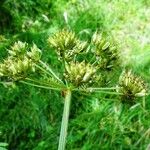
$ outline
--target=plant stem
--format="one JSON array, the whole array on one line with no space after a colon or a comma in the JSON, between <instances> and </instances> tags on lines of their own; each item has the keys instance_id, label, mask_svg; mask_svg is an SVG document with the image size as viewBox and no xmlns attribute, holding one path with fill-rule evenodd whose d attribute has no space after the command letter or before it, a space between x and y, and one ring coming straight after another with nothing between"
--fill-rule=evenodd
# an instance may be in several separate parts
<instances>
[{"instance_id":1,"label":"plant stem","mask_svg":"<svg viewBox=\"0 0 150 150\"><path fill-rule=\"evenodd\" d=\"M59 82L64 83L60 80L62 79L59 79L59 78L49 66L45 63L41 61L39 61L43 67L53 75L53 77L55 77Z\"/></svg>"},{"instance_id":2,"label":"plant stem","mask_svg":"<svg viewBox=\"0 0 150 150\"><path fill-rule=\"evenodd\" d=\"M49 86L50 84L43 82L44 81L41 82L38 80L27 78L25 78L25 80L35 83L41 85Z\"/></svg>"},{"instance_id":3,"label":"plant stem","mask_svg":"<svg viewBox=\"0 0 150 150\"><path fill-rule=\"evenodd\" d=\"M25 84L36 87L45 89L54 90L61 91L63 89L59 88L56 88L48 86L40 85L32 83L26 82L22 80L18 82Z\"/></svg>"},{"instance_id":4,"label":"plant stem","mask_svg":"<svg viewBox=\"0 0 150 150\"><path fill-rule=\"evenodd\" d=\"M54 88L58 88L57 87L64 89L62 88L66 88L65 85L64 85L60 83L52 83L53 81L48 83L48 82L43 80L42 82L39 80L37 80L29 78L25 78L25 81L29 81L40 85L46 86L50 87L49 86ZM46 82L47 82L47 83L46 84Z\"/></svg>"},{"instance_id":5,"label":"plant stem","mask_svg":"<svg viewBox=\"0 0 150 150\"><path fill-rule=\"evenodd\" d=\"M109 90L114 90L118 88L114 87L102 87L100 88L96 87L98 88L94 87L89 87L85 89L87 90L91 91L95 91L106 90L104 91ZM81 88L74 88L73 91L84 91L86 90Z\"/></svg>"},{"instance_id":6,"label":"plant stem","mask_svg":"<svg viewBox=\"0 0 150 150\"><path fill-rule=\"evenodd\" d=\"M45 73L51 76L52 74L45 69L40 66L36 64L35 65L35 66Z\"/></svg>"},{"instance_id":7,"label":"plant stem","mask_svg":"<svg viewBox=\"0 0 150 150\"><path fill-rule=\"evenodd\" d=\"M66 141L67 133L68 124L69 116L70 107L71 99L71 90L68 89L66 92L64 106L63 115L62 119L61 128L59 142L58 150L65 150Z\"/></svg>"}]
</instances>

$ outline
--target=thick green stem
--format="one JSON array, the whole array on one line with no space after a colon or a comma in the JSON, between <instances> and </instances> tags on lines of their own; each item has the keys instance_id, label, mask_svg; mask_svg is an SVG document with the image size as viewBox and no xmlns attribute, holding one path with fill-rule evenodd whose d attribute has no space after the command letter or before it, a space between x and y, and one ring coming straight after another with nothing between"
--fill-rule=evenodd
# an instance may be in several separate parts
<instances>
[{"instance_id":1,"label":"thick green stem","mask_svg":"<svg viewBox=\"0 0 150 150\"><path fill-rule=\"evenodd\" d=\"M58 150L65 150L66 141L67 133L68 124L69 116L70 107L71 99L71 90L67 90L65 94L67 95L65 95L64 106L63 115L62 119L61 128L59 142Z\"/></svg>"}]
</instances>

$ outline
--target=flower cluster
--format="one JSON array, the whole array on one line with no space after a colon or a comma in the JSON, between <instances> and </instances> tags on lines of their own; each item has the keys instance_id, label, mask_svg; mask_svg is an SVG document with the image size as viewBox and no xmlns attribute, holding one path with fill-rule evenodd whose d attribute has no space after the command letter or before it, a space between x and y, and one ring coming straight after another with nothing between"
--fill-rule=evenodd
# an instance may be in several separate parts
<instances>
[{"instance_id":1,"label":"flower cluster","mask_svg":"<svg viewBox=\"0 0 150 150\"><path fill-rule=\"evenodd\" d=\"M65 76L64 74L65 80L70 81L73 85L78 86L85 84L84 85L91 83L98 82L102 81L101 70L103 69L107 70L111 68L111 69L115 66L117 61L118 61L118 55L116 47L112 46L111 45L110 43L101 38L103 37L97 33L94 34L92 38L92 42L90 43L86 41L84 42L78 39L75 35L75 33L67 31L68 30L63 30L59 32L58 32L48 39L49 44L55 49L57 53L59 58L63 59L65 63ZM84 58L88 58L85 56L92 56L88 59L92 59L92 61L90 60L86 60L86 63Z\"/></svg>"},{"instance_id":2,"label":"flower cluster","mask_svg":"<svg viewBox=\"0 0 150 150\"><path fill-rule=\"evenodd\" d=\"M13 46L12 45L10 50L8 50L9 55L12 57L19 57L23 56L26 52L27 48L28 50L28 45L25 41L24 43L20 41L16 42L15 42Z\"/></svg>"},{"instance_id":3,"label":"flower cluster","mask_svg":"<svg viewBox=\"0 0 150 150\"><path fill-rule=\"evenodd\" d=\"M132 100L136 97L145 96L147 91L147 90L146 86L144 82L141 78L137 77L134 74L133 75L131 71L123 71L123 72L120 77L119 80L118 89L117 87L117 92L118 92L123 94L123 99L126 100Z\"/></svg>"},{"instance_id":4,"label":"flower cluster","mask_svg":"<svg viewBox=\"0 0 150 150\"><path fill-rule=\"evenodd\" d=\"M95 82L96 81L98 81L95 79L99 77L97 75L96 77L97 68L88 63L84 63L86 62L84 61L80 62L70 62L68 65L67 62L65 66L66 68L65 77L67 80L68 81L74 85L78 87L79 86L86 84L91 84ZM100 80L100 75L99 78Z\"/></svg>"},{"instance_id":5,"label":"flower cluster","mask_svg":"<svg viewBox=\"0 0 150 150\"><path fill-rule=\"evenodd\" d=\"M18 80L18 79L26 77L29 72L34 72L35 70L35 63L40 60L41 54L41 52L34 43L30 49L27 43L25 43L18 41L19 42L15 42L13 46L12 46L10 50L8 50L9 56L5 59L3 63L0 64L0 76L3 77L8 77L9 79ZM29 50L31 51L28 51Z\"/></svg>"},{"instance_id":6,"label":"flower cluster","mask_svg":"<svg viewBox=\"0 0 150 150\"><path fill-rule=\"evenodd\" d=\"M112 44L104 39L103 37L102 39L102 35L97 33L98 32L95 32L92 37L93 51L96 55L97 61L98 59L99 67L102 69L110 70L114 68L118 64L119 60L119 54L117 48L114 44Z\"/></svg>"},{"instance_id":7,"label":"flower cluster","mask_svg":"<svg viewBox=\"0 0 150 150\"><path fill-rule=\"evenodd\" d=\"M82 42L78 39L76 38L75 33L67 31L68 30L63 30L55 34L51 37L48 40L49 44L54 48L55 48L58 55L59 59L63 59L68 61L72 59L73 59L74 56L81 52L85 50L87 46L87 42Z\"/></svg>"}]
</instances>

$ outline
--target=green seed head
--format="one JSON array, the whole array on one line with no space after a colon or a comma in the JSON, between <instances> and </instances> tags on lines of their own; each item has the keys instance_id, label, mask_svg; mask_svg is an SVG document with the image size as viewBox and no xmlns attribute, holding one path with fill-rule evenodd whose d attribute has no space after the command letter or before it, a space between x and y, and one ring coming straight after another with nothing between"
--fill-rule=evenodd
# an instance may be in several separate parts
<instances>
[{"instance_id":1,"label":"green seed head","mask_svg":"<svg viewBox=\"0 0 150 150\"><path fill-rule=\"evenodd\" d=\"M0 65L0 75L3 76L9 77L9 78L17 80L15 79L19 79L26 76L28 73L32 71L34 67L34 63L28 58L26 56L23 60L17 59L11 59L11 57L7 57L9 58L5 60L3 64Z\"/></svg>"},{"instance_id":2,"label":"green seed head","mask_svg":"<svg viewBox=\"0 0 150 150\"><path fill-rule=\"evenodd\" d=\"M123 95L123 99L132 100L136 97L143 96L145 96L147 91L147 90L146 86L144 82L141 78L137 77L133 74L132 73L131 71L123 71L123 72L120 77L119 80L119 82L117 92L122 93Z\"/></svg>"},{"instance_id":3,"label":"green seed head","mask_svg":"<svg viewBox=\"0 0 150 150\"><path fill-rule=\"evenodd\" d=\"M82 62L70 62L68 65L66 62L65 68L66 66L65 78L74 85L76 86L80 86L84 84L87 84L93 82L92 80L96 79L95 78L95 74L97 70L97 69L90 64L89 63L85 63L84 61Z\"/></svg>"},{"instance_id":4,"label":"green seed head","mask_svg":"<svg viewBox=\"0 0 150 150\"><path fill-rule=\"evenodd\" d=\"M33 45L30 49L30 51L28 51L29 47L28 48L27 43L24 43L19 41L15 43L8 52L9 52L9 56L5 59L3 63L0 64L0 76L3 77L8 77L10 79L17 80L25 77L30 73L35 71L35 63L40 60L41 56L41 51L34 43Z\"/></svg>"},{"instance_id":5,"label":"green seed head","mask_svg":"<svg viewBox=\"0 0 150 150\"><path fill-rule=\"evenodd\" d=\"M28 44L20 41L16 42L15 42L13 46L12 46L10 50L8 50L8 53L11 54L9 55L13 57L17 57L23 55L24 55L28 47Z\"/></svg>"},{"instance_id":6,"label":"green seed head","mask_svg":"<svg viewBox=\"0 0 150 150\"><path fill-rule=\"evenodd\" d=\"M64 59L68 61L71 61L74 56L79 53L86 49L87 44L86 42L82 42L78 39L76 38L75 33L67 31L68 30L63 30L57 33L53 36L48 39L49 44L55 49L56 49L56 51L58 55L59 59Z\"/></svg>"},{"instance_id":7,"label":"green seed head","mask_svg":"<svg viewBox=\"0 0 150 150\"><path fill-rule=\"evenodd\" d=\"M115 66L118 66L119 58L119 54L116 46L115 46L109 42L107 41L103 38L102 39L102 35L97 33L98 32L95 32L92 38L93 49L94 49L93 51L96 55L98 63L99 63L99 67L102 69L108 70L112 70Z\"/></svg>"},{"instance_id":8,"label":"green seed head","mask_svg":"<svg viewBox=\"0 0 150 150\"><path fill-rule=\"evenodd\" d=\"M27 52L27 56L30 56L28 57L34 61L36 61L36 62L40 60L41 56L41 51L34 43L30 50L31 51Z\"/></svg>"}]
</instances>

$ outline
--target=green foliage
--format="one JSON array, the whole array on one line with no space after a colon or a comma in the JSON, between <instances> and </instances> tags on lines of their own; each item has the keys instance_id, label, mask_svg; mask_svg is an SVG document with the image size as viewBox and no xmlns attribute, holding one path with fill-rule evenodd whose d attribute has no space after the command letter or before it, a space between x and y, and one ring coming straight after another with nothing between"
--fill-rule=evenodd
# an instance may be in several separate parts
<instances>
[{"instance_id":1,"label":"green foliage","mask_svg":"<svg viewBox=\"0 0 150 150\"><path fill-rule=\"evenodd\" d=\"M93 98L88 101L88 108L90 105L90 112L83 112L74 116L75 119L72 119L70 124L69 131L68 141L67 146L68 144L67 149L81 149L86 150L97 149L95 150L102 149L107 149L111 147L111 149L140 149L145 149L147 144L149 143L149 128L148 123L149 121L145 119L147 118L148 120L148 114L144 113L143 106L139 103L136 104L131 107L127 106L123 106L122 104L114 103L114 101L105 99L104 98L98 99L100 98ZM86 103L85 100L84 103Z\"/></svg>"}]
</instances>

